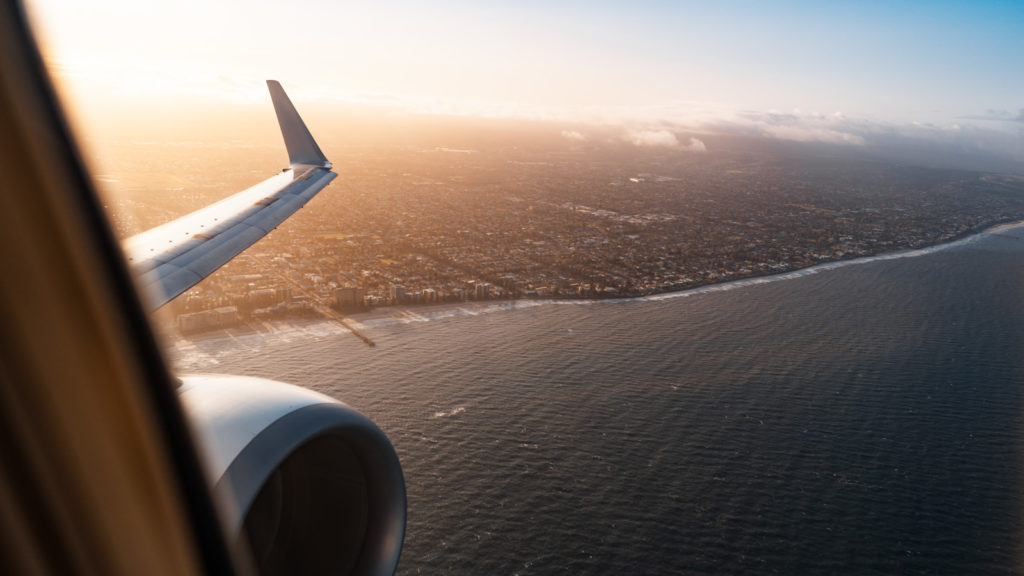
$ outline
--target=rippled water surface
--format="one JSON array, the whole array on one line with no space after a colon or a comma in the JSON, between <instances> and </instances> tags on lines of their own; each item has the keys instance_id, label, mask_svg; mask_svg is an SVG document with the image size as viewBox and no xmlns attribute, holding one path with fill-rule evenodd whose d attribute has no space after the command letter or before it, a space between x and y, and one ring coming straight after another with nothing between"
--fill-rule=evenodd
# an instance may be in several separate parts
<instances>
[{"instance_id":1,"label":"rippled water surface","mask_svg":"<svg viewBox=\"0 0 1024 576\"><path fill-rule=\"evenodd\" d=\"M644 300L401 309L356 317L377 346L369 348L336 324L311 324L271 334L209 339L179 346L176 355L185 370L252 374L309 386L343 400L373 418L392 439L401 457L408 485L409 521L400 574L721 574L1016 573L1022 571L1022 386L1024 382L1024 228L978 236L941 250L823 269Z\"/></svg>"}]
</instances>

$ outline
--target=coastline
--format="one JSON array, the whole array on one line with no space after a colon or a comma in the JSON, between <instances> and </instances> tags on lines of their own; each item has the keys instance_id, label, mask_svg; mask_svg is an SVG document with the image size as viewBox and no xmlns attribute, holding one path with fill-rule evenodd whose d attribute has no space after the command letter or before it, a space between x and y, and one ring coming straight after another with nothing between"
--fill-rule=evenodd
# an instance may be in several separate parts
<instances>
[{"instance_id":1,"label":"coastline","mask_svg":"<svg viewBox=\"0 0 1024 576\"><path fill-rule=\"evenodd\" d=\"M854 258L825 261L805 267L777 273L756 274L677 289L638 295L592 298L539 298L454 302L420 305L383 306L349 314L343 314L341 320L322 317L300 317L244 322L237 326L187 334L175 334L170 346L177 354L188 356L190 348L195 349L207 344L228 340L237 342L243 349L258 346L259 340L268 335L280 336L315 337L348 333L367 341L360 333L377 325L398 323L403 324L423 322L449 317L484 314L494 312L554 305L590 305L598 303L619 303L643 301L661 301L793 279L845 267L882 261L917 257L968 244L988 235L1024 227L1024 220L1017 220L993 225L980 231L969 232L941 243L915 248L905 248Z\"/></svg>"}]
</instances>

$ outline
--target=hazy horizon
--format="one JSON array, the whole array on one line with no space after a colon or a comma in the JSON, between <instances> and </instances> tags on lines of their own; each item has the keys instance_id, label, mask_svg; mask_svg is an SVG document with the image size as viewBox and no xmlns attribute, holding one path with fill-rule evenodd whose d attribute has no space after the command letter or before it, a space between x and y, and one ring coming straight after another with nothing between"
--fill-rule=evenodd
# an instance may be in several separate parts
<instances>
[{"instance_id":1,"label":"hazy horizon","mask_svg":"<svg viewBox=\"0 0 1024 576\"><path fill-rule=\"evenodd\" d=\"M506 118L545 121L570 144L588 139L593 131L617 130L623 140L691 152L703 150L692 134L735 134L785 141L829 143L895 157L897 161L934 156L932 164L1024 173L1024 78L1014 71L1015 56L1024 53L1024 6L994 1L957 5L905 2L896 6L801 2L698 4L650 2L542 5L528 2L450 3L428 8L398 1L361 7L320 1L286 9L276 2L143 4L111 0L83 5L57 0L30 3L42 24L44 56L89 139L109 139L114 133L135 141L166 137L168 129L206 124L209 130L246 137L255 126L269 135L273 130L263 80L280 79L320 138L317 117L350 115L356 137L374 138L374 121L399 125L409 117Z\"/></svg>"}]
</instances>

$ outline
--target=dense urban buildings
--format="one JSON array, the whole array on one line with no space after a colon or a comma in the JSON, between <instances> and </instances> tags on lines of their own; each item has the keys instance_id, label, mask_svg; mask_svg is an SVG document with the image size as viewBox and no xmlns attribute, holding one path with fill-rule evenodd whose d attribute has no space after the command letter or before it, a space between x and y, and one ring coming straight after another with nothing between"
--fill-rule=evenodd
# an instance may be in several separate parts
<instances>
[{"instance_id":1,"label":"dense urban buildings","mask_svg":"<svg viewBox=\"0 0 1024 576\"><path fill-rule=\"evenodd\" d=\"M862 155L856 147L703 136L701 149L679 146L637 146L607 130L572 138L541 125L511 127L498 124L446 132L444 137L416 132L400 143L324 146L341 177L294 217L234 261L168 306L183 332L232 324L231 308L243 320L362 309L366 307L494 299L627 297L681 289L751 276L783 272L824 262L940 243L1002 222L1024 219L1024 179L1013 176L895 164ZM194 142L169 161L174 177L164 174L166 197L144 190L129 159L123 167L129 181L114 184L122 208L117 224L126 231L148 227L262 179L281 154L271 146L241 152L224 145L214 150ZM218 181L207 181L210 161L239 167Z\"/></svg>"}]
</instances>

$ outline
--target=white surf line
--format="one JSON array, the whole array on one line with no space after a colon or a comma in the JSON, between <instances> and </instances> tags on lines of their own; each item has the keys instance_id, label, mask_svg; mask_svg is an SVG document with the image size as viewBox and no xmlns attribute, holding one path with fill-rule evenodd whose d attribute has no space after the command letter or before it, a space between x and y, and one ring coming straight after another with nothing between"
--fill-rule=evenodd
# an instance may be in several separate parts
<instances>
[{"instance_id":1,"label":"white surf line","mask_svg":"<svg viewBox=\"0 0 1024 576\"><path fill-rule=\"evenodd\" d=\"M875 262L919 257L974 243L986 236L995 235L1001 232L1024 227L1024 220L1012 223L1002 224L953 241L920 248L902 250L847 260L827 262L788 272L741 279L674 292L662 293L636 298L643 301L661 301L707 293L725 291L775 282L795 279L849 266L861 265Z\"/></svg>"}]
</instances>

